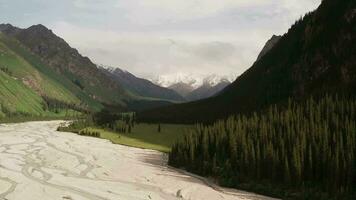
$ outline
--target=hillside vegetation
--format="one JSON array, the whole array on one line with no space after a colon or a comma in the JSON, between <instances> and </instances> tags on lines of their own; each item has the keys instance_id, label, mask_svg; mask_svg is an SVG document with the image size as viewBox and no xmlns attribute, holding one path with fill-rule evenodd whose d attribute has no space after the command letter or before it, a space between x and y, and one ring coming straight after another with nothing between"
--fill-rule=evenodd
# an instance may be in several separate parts
<instances>
[{"instance_id":1,"label":"hillside vegetation","mask_svg":"<svg viewBox=\"0 0 356 200\"><path fill-rule=\"evenodd\" d=\"M92 63L89 59L80 55L78 51L72 48L62 39L55 35L52 31L41 25L32 26L26 29L21 29L8 24L0 24L0 68L6 73L42 98L42 102L47 103L48 99L59 101L61 105L74 105L81 110L99 111L106 105L113 105L124 108L126 106L125 102L136 98L129 94L111 79L97 69L96 65ZM31 112L30 114L39 114Z\"/></svg>"},{"instance_id":2,"label":"hillside vegetation","mask_svg":"<svg viewBox=\"0 0 356 200\"><path fill-rule=\"evenodd\" d=\"M271 106L267 111L250 115L237 115L223 121L219 121L210 126L199 125L182 139L174 145L169 157L169 164L202 175L215 178L221 184L226 186L242 188L280 197L284 199L355 199L356 193L356 99L348 97L335 97L327 96L318 100L312 98L304 102L297 102L291 101L284 107Z\"/></svg>"},{"instance_id":3,"label":"hillside vegetation","mask_svg":"<svg viewBox=\"0 0 356 200\"><path fill-rule=\"evenodd\" d=\"M57 80L52 78L50 73L42 73L40 70L44 68L39 61L36 66L32 63L35 58L28 52L22 48L19 42L8 37L1 33L0 34L0 105L1 109L0 114L1 117L30 116L52 116L55 114L50 111L52 107L47 105L48 102L42 97L52 98L65 104L74 106L61 107L61 109L73 109L75 105L79 108L80 100ZM61 111L57 110L57 115ZM32 60L27 58L33 58Z\"/></svg>"},{"instance_id":4,"label":"hillside vegetation","mask_svg":"<svg viewBox=\"0 0 356 200\"><path fill-rule=\"evenodd\" d=\"M250 190L287 199L356 199L356 192L356 67L356 2L351 0L324 0L318 9L298 20L282 38L248 70L218 96L207 100L157 109L139 114L139 119L145 121L159 120L177 122L211 122L201 124L174 145L169 157L169 164L211 178L224 185ZM230 116L227 120L216 120Z\"/></svg>"},{"instance_id":5,"label":"hillside vegetation","mask_svg":"<svg viewBox=\"0 0 356 200\"><path fill-rule=\"evenodd\" d=\"M81 55L77 50L71 47L61 38L55 35L53 32L42 25L35 25L25 29L21 29L13 33L9 33L8 35L18 40L33 54L40 58L46 65L58 74L69 80L94 100L110 104L122 103L122 100L131 98L123 88L111 79L104 75L90 59Z\"/></svg>"}]
</instances>

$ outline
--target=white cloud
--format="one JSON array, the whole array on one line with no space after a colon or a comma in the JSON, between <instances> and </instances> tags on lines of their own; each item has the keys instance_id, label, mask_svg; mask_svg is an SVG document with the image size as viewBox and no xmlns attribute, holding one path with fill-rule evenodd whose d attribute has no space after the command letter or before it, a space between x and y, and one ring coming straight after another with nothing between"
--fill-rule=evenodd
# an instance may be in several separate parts
<instances>
[{"instance_id":1,"label":"white cloud","mask_svg":"<svg viewBox=\"0 0 356 200\"><path fill-rule=\"evenodd\" d=\"M282 34L303 14L316 8L321 0L64 0L60 1L54 0L11 0L0 0L0 6L7 7L0 14L0 18L16 25L23 27L40 23L48 26L72 45L98 63L121 67L141 76L148 77L159 74L164 75L179 73L191 74L196 73L239 74L251 66L266 41L274 34Z\"/></svg>"},{"instance_id":2,"label":"white cloud","mask_svg":"<svg viewBox=\"0 0 356 200\"><path fill-rule=\"evenodd\" d=\"M190 33L172 32L167 33L153 32L148 33L136 32L122 32L104 31L95 29L79 27L66 23L62 22L53 26L54 32L64 38L73 46L79 48L80 52L91 58L96 63L120 67L140 76L147 77L154 77L158 73L165 75L178 73L201 74L209 75L213 73L221 75L230 74L240 74L245 67L251 65L250 58L256 56L255 47L251 48L257 42L264 43L264 38L257 34L217 32L213 34Z\"/></svg>"},{"instance_id":3,"label":"white cloud","mask_svg":"<svg viewBox=\"0 0 356 200\"><path fill-rule=\"evenodd\" d=\"M117 7L128 11L126 17L131 20L138 23L158 23L162 21L168 21L175 22L181 20L188 20L200 18L204 18L208 16L214 15L229 9L237 7L251 6L262 5L270 2L267 0L200 0L131 0L129 1L119 1L116 5ZM141 16L145 16L144 18Z\"/></svg>"}]
</instances>

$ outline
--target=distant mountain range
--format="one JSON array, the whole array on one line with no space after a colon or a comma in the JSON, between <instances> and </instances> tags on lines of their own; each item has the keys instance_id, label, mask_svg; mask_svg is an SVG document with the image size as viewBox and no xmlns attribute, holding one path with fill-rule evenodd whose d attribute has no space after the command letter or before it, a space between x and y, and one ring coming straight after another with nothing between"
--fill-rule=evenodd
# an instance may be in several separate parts
<instances>
[{"instance_id":1,"label":"distant mountain range","mask_svg":"<svg viewBox=\"0 0 356 200\"><path fill-rule=\"evenodd\" d=\"M134 95L144 97L156 99L172 101L181 102L186 101L183 97L173 90L163 87L157 85L148 80L141 78L139 78L127 71L123 70L119 68L110 67L99 65L98 67L100 71L110 77L127 90L134 94Z\"/></svg>"},{"instance_id":2,"label":"distant mountain range","mask_svg":"<svg viewBox=\"0 0 356 200\"><path fill-rule=\"evenodd\" d=\"M178 74L174 75L164 76L159 76L155 79L151 80L155 83L162 86L162 87L166 87L175 91L186 99L186 101L193 101L202 99L207 98L213 96L218 93L227 86L233 81L235 77L221 76L213 74L213 75L202 76L198 76L183 74Z\"/></svg>"},{"instance_id":3,"label":"distant mountain range","mask_svg":"<svg viewBox=\"0 0 356 200\"><path fill-rule=\"evenodd\" d=\"M140 78L129 72L120 68L101 65L98 65L98 69L114 80L121 86L132 94L144 98L149 98L153 99L170 101L175 103L198 100L210 97L215 95L221 91L230 84L233 77L228 78L225 76L212 75L200 77L180 74L173 76L160 76L156 79L151 80Z\"/></svg>"},{"instance_id":4,"label":"distant mountain range","mask_svg":"<svg viewBox=\"0 0 356 200\"><path fill-rule=\"evenodd\" d=\"M187 99L200 99L214 94L217 90L205 86L197 91L208 90L207 94L200 92L193 97L183 96L171 89L160 86L118 68L110 68L98 67L88 58L83 56L61 38L57 36L49 29L42 25L35 25L25 29L15 27L10 24L0 24L0 117L8 115L24 115L39 116L52 115L48 110L48 104L53 107L64 106L79 110L98 111L105 107L109 107L112 111L125 111L132 110L137 111L154 108L164 105L187 101ZM219 89L222 87L208 83ZM199 85L195 84L193 89L197 89Z\"/></svg>"},{"instance_id":5,"label":"distant mountain range","mask_svg":"<svg viewBox=\"0 0 356 200\"><path fill-rule=\"evenodd\" d=\"M317 10L306 15L295 23L282 38L273 37L266 45L265 52L261 52L260 58L244 73L234 82L215 97L199 101L165 107L140 113L139 118L144 121L151 121L188 123L205 121L211 122L232 114L249 113L262 110L272 104L286 104L289 98L301 100L314 96L339 93L340 94L355 95L356 87L356 20L355 1L349 0L324 0Z\"/></svg>"},{"instance_id":6,"label":"distant mountain range","mask_svg":"<svg viewBox=\"0 0 356 200\"><path fill-rule=\"evenodd\" d=\"M189 101L194 101L203 99L215 96L216 95L229 85L232 83L230 81L226 79L222 79L221 81L215 84L212 84L208 82L206 82L202 85L196 89L192 91L187 95L184 97Z\"/></svg>"},{"instance_id":7,"label":"distant mountain range","mask_svg":"<svg viewBox=\"0 0 356 200\"><path fill-rule=\"evenodd\" d=\"M112 111L142 110L159 106L172 104L169 102L180 102L185 100L175 92L171 90L157 86L148 81L137 78L131 74L122 72L120 77L127 77L121 82L117 80L120 75L120 70L112 71L114 74L108 72L99 68L88 58L81 55L77 50L72 48L61 38L57 36L50 30L42 25L35 25L25 29L21 29L8 24L0 24L0 117L18 115L41 116L54 115L47 107L55 107L56 112L59 112L58 107L64 107L78 110L99 111L105 107L116 108Z\"/></svg>"}]
</instances>

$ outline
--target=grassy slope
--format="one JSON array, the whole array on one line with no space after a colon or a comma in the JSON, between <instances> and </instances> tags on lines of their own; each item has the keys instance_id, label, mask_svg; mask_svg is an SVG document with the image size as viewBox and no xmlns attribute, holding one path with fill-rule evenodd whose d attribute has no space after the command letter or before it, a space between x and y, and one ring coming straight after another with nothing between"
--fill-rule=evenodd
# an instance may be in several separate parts
<instances>
[{"instance_id":1,"label":"grassy slope","mask_svg":"<svg viewBox=\"0 0 356 200\"><path fill-rule=\"evenodd\" d=\"M16 116L12 116L4 118L1 118L0 116L0 123L17 123L33 121L41 121L60 120L71 120L76 119L81 116L83 114L73 110L61 110L57 113L51 112L46 111L42 116L22 116L24 115Z\"/></svg>"},{"instance_id":2,"label":"grassy slope","mask_svg":"<svg viewBox=\"0 0 356 200\"><path fill-rule=\"evenodd\" d=\"M32 89L39 91L41 93L45 94L50 97L55 98L62 101L74 103L79 103L79 99L59 83L55 81L49 77L45 74L41 73L32 65L26 60L22 57L16 52L9 48L6 44L12 43L11 47L18 47L14 50L20 51L20 47L15 43L17 42L7 38L0 34L0 49L1 53L0 62L0 66L8 68L11 72L13 76L19 79L32 80ZM25 50L22 51L25 52Z\"/></svg>"},{"instance_id":3,"label":"grassy slope","mask_svg":"<svg viewBox=\"0 0 356 200\"><path fill-rule=\"evenodd\" d=\"M46 64L46 66L54 71L56 75L68 81L78 89L82 86L82 90L73 91L76 95L79 91L83 101L90 101L91 104L98 103L90 100L94 99L101 102L112 105L120 104L125 105L124 101L134 98L127 94L125 90L98 70L96 65L90 61L90 59L81 55L78 51L74 49L61 38L57 36L49 29L41 25L35 25L21 31L13 37L19 41L34 55L41 61ZM100 109L100 104L90 106L96 110ZM38 49L45 48L45 52ZM74 82L78 82L75 86Z\"/></svg>"},{"instance_id":4,"label":"grassy slope","mask_svg":"<svg viewBox=\"0 0 356 200\"><path fill-rule=\"evenodd\" d=\"M101 129L95 128L90 129L94 131L99 131L101 134L101 138L107 139L111 141L116 144L120 144L135 147L149 149L157 150L163 152L169 152L174 142L178 139L185 133L187 129L191 128L191 126L183 125L161 124L161 131L162 132L158 133L158 124L137 124L132 130L132 132L123 134Z\"/></svg>"},{"instance_id":5,"label":"grassy slope","mask_svg":"<svg viewBox=\"0 0 356 200\"><path fill-rule=\"evenodd\" d=\"M40 117L56 118L70 116L77 114L73 111L60 111L56 113L45 111L42 106L44 102L41 95L45 95L51 98L59 100L64 102L78 104L82 101L86 102L90 107L98 110L102 106L100 103L96 102L86 95L72 83L64 78L58 75L46 66L35 56L29 52L16 40L8 37L0 33L0 68L6 68L9 72L0 71L0 118L9 117L12 119L21 117L31 118L35 116Z\"/></svg>"},{"instance_id":6,"label":"grassy slope","mask_svg":"<svg viewBox=\"0 0 356 200\"><path fill-rule=\"evenodd\" d=\"M42 98L30 89L24 85L19 81L13 78L1 71L0 72L0 96L1 112L4 116L4 109L8 112L17 112L24 113L32 115L40 115L44 113L41 103L43 102Z\"/></svg>"},{"instance_id":7,"label":"grassy slope","mask_svg":"<svg viewBox=\"0 0 356 200\"><path fill-rule=\"evenodd\" d=\"M80 103L81 100L86 103L91 108L94 110L100 110L103 106L98 102L91 98L65 77L56 73L41 62L41 60L24 48L22 44L14 39L8 37L0 33L0 67L6 67L12 72L14 76L20 79L24 78L34 80L37 86L36 90L45 95L49 97L70 103Z\"/></svg>"},{"instance_id":8,"label":"grassy slope","mask_svg":"<svg viewBox=\"0 0 356 200\"><path fill-rule=\"evenodd\" d=\"M0 72L0 116L1 122L20 121L24 121L33 120L37 118L46 119L51 119L68 118L80 115L78 112L70 110L60 110L56 113L44 110L42 106L43 102L42 97L37 94L32 90L26 86L20 81L16 79L1 71ZM11 116L7 116L8 119L4 119L6 113L15 113L21 115Z\"/></svg>"}]
</instances>

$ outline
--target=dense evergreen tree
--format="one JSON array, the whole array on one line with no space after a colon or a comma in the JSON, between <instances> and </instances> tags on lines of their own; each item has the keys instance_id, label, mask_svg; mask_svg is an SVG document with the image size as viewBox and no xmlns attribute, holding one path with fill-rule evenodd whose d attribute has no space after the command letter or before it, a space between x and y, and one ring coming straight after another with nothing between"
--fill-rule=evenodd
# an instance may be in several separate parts
<instances>
[{"instance_id":1,"label":"dense evergreen tree","mask_svg":"<svg viewBox=\"0 0 356 200\"><path fill-rule=\"evenodd\" d=\"M89 112L88 106L82 104L78 104L70 103L62 101L45 96L42 96L42 97L44 101L42 105L44 109L45 110L49 110L57 113L58 112L61 110L74 110L79 112L86 113L88 114Z\"/></svg>"},{"instance_id":2,"label":"dense evergreen tree","mask_svg":"<svg viewBox=\"0 0 356 200\"><path fill-rule=\"evenodd\" d=\"M295 102L290 100L286 106L272 106L266 111L248 116L240 115L231 117L226 120L217 122L209 126L199 125L190 133L174 145L169 157L169 164L178 167L182 167L188 170L202 175L215 177L221 184L238 187L244 184L263 183L281 188L285 191L299 191L303 196L313 192L313 199L320 198L327 198L321 194L338 199L350 198L350 194L356 190L356 99L326 96L317 100L311 98L304 102Z\"/></svg>"}]
</instances>

